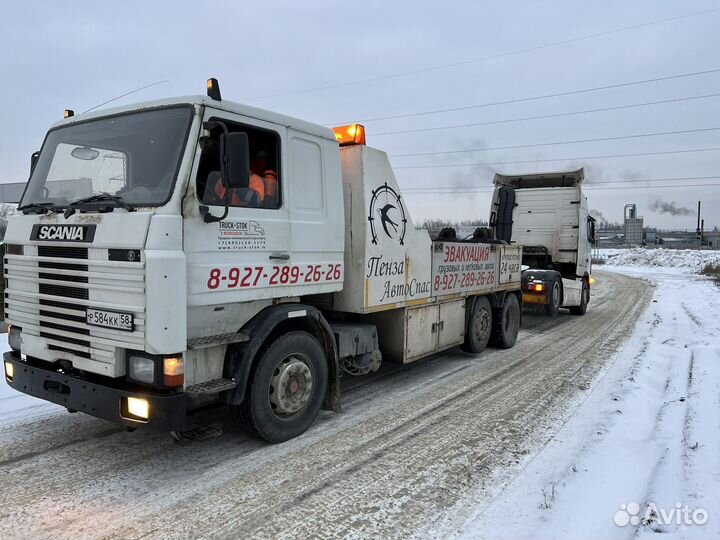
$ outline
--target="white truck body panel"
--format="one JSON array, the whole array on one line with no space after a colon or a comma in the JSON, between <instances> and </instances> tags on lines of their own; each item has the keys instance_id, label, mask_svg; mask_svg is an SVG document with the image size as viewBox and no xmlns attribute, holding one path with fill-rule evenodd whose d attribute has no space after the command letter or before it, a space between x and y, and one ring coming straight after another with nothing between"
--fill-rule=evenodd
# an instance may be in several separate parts
<instances>
[{"instance_id":1,"label":"white truck body panel","mask_svg":"<svg viewBox=\"0 0 720 540\"><path fill-rule=\"evenodd\" d=\"M519 244L531 246L540 245L547 247L553 260L559 262L576 263L577 257L579 214L580 187L559 187L555 188L516 189L516 205L513 215L513 241Z\"/></svg>"},{"instance_id":2,"label":"white truck body panel","mask_svg":"<svg viewBox=\"0 0 720 540\"><path fill-rule=\"evenodd\" d=\"M340 152L347 226L345 230L345 287L334 295L333 308L339 311L365 313L431 302L431 241L427 230L416 229L406 208L387 156L384 152L365 146L342 147Z\"/></svg>"},{"instance_id":3,"label":"white truck body panel","mask_svg":"<svg viewBox=\"0 0 720 540\"><path fill-rule=\"evenodd\" d=\"M504 246L481 243L433 242L432 285L433 294L437 296L469 292L476 294L492 291L500 285L515 284L520 279L521 267L521 246Z\"/></svg>"},{"instance_id":4,"label":"white truck body panel","mask_svg":"<svg viewBox=\"0 0 720 540\"><path fill-rule=\"evenodd\" d=\"M563 300L562 307L566 307L579 306L581 301L581 294L582 280L573 280L565 278L562 278L563 294Z\"/></svg>"}]
</instances>

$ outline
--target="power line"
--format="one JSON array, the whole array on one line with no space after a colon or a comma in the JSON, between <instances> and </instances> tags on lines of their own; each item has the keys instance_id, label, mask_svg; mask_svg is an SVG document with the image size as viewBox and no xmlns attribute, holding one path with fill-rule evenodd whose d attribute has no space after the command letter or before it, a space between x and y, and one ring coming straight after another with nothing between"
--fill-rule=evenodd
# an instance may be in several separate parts
<instances>
[{"instance_id":1,"label":"power line","mask_svg":"<svg viewBox=\"0 0 720 540\"><path fill-rule=\"evenodd\" d=\"M82 112L81 114L85 114L102 106L108 104L121 98L151 87L159 84L169 82L169 80L161 80L135 89L117 96L109 100L103 102Z\"/></svg>"},{"instance_id":2,"label":"power line","mask_svg":"<svg viewBox=\"0 0 720 540\"><path fill-rule=\"evenodd\" d=\"M591 180L588 184L584 184L584 187L591 187L600 184L622 184L640 182L673 182L693 180L720 180L720 176L711 176L674 177L664 178L629 179L615 180L599 180L595 181ZM481 188L484 186L441 186L439 187L434 186L430 187L424 187L406 188L402 191L414 192L429 190L438 193L449 191L453 191L457 189L472 189ZM632 187L645 187L643 186L629 186Z\"/></svg>"},{"instance_id":3,"label":"power line","mask_svg":"<svg viewBox=\"0 0 720 540\"><path fill-rule=\"evenodd\" d=\"M720 72L720 68L701 71L667 76L627 82L581 89L521 98L472 105L402 114L355 120L355 122L369 122L414 117L467 110L479 108L533 101L537 100L574 95L610 89L620 88L638 85L710 74ZM346 121L340 122L327 123L334 125L349 123Z\"/></svg>"},{"instance_id":4,"label":"power line","mask_svg":"<svg viewBox=\"0 0 720 540\"><path fill-rule=\"evenodd\" d=\"M584 189L602 190L613 189L628 189L651 188L655 189L662 188L674 188L683 187L687 188L713 186L720 186L720 183L689 184L683 183L651 185L642 186L626 184L634 184L642 182L648 183L696 181L709 180L720 180L720 176L715 175L713 176L700 176L657 178L591 181L589 184L584 184ZM494 186L460 186L434 187L418 187L402 188L403 193L410 194L467 194L487 192L494 190Z\"/></svg>"},{"instance_id":5,"label":"power line","mask_svg":"<svg viewBox=\"0 0 720 540\"><path fill-rule=\"evenodd\" d=\"M499 120L476 123L460 124L455 125L392 131L375 133L371 136L385 136L389 135L443 130L483 126L517 122L524 121L564 117L584 114L619 110L663 104L694 100L705 99L720 96L720 93L715 93L696 96L685 97L623 105L560 113L556 113L543 115Z\"/></svg>"},{"instance_id":6,"label":"power line","mask_svg":"<svg viewBox=\"0 0 720 540\"><path fill-rule=\"evenodd\" d=\"M720 187L720 182L714 183L690 184L663 185L641 186L600 186L598 187L586 186L582 189L595 191L606 190L636 189L640 188L651 189L693 188L698 187ZM408 195L464 195L489 192L494 191L494 187L480 188L470 189L456 189L452 191L439 191L435 190L421 191L412 191L409 189L402 189L402 192Z\"/></svg>"},{"instance_id":7,"label":"power line","mask_svg":"<svg viewBox=\"0 0 720 540\"><path fill-rule=\"evenodd\" d=\"M673 21L707 14L720 11L720 7L647 22L600 32L593 33L530 47L523 48L478 58L422 68L414 70L338 83L284 92L246 98L247 99L262 99L307 93L356 85L403 77L491 60L543 49L599 37Z\"/></svg>"},{"instance_id":8,"label":"power line","mask_svg":"<svg viewBox=\"0 0 720 540\"><path fill-rule=\"evenodd\" d=\"M711 147L713 148L687 149L673 151L653 152L591 156L582 156L547 159L538 159L511 161L487 162L456 164L434 164L424 165L394 166L393 169L414 169L437 168L466 167L472 167L494 165L503 165L532 163L587 160L651 156L701 152L720 151L720 147Z\"/></svg>"},{"instance_id":9,"label":"power line","mask_svg":"<svg viewBox=\"0 0 720 540\"><path fill-rule=\"evenodd\" d=\"M559 141L519 145L515 145L474 149L453 150L426 152L399 154L392 154L391 157L407 157L433 155L479 152L494 150L517 149L522 148L539 147L557 145L618 140L624 140L636 138L651 137L681 134L696 133L720 130L720 126L719 127L703 128L697 129L650 133L608 137L600 138Z\"/></svg>"}]
</instances>

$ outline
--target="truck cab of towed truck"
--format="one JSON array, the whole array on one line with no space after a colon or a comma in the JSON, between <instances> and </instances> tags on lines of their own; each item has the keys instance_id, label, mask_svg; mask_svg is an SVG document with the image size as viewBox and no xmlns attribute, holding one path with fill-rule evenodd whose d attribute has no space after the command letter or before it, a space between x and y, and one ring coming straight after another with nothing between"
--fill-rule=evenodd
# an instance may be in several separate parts
<instances>
[{"instance_id":1,"label":"truck cab of towed truck","mask_svg":"<svg viewBox=\"0 0 720 540\"><path fill-rule=\"evenodd\" d=\"M490 222L498 239L522 245L523 283L523 304L530 306L544 306L547 315L556 316L560 307L569 308L572 313L581 315L585 313L590 299L591 250L595 237L595 220L589 213L587 198L583 192L584 169L573 171L524 175L496 175Z\"/></svg>"},{"instance_id":2,"label":"truck cab of towed truck","mask_svg":"<svg viewBox=\"0 0 720 540\"><path fill-rule=\"evenodd\" d=\"M311 309L293 310L300 297L328 294L343 288L344 216L338 142L330 129L285 116L219 99L215 97L196 96L158 101L66 118L48 132L19 206L21 213L10 219L5 239L6 317L11 326L10 343L13 350L4 356L6 381L20 391L132 427L142 425L173 432L185 428L187 411L211 401L223 390L241 402L244 392L227 372L230 344L242 343L259 348L279 318L287 328L307 328L331 361L335 352L332 335ZM312 376L303 362L291 360L277 384L296 390L298 380ZM291 392L270 405L291 417L297 413L298 397ZM321 397L327 406L336 407L333 397L338 376L331 363L328 388ZM239 331L253 324L253 336Z\"/></svg>"}]
</instances>

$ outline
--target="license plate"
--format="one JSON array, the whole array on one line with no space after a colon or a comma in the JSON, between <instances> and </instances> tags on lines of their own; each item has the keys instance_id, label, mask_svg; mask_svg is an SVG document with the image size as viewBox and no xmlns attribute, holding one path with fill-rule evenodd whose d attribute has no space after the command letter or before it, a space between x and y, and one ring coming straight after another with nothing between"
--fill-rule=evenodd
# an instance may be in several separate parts
<instances>
[{"instance_id":1,"label":"license plate","mask_svg":"<svg viewBox=\"0 0 720 540\"><path fill-rule=\"evenodd\" d=\"M134 327L134 318L133 314L109 311L92 308L87 308L86 315L86 321L88 325L98 326L126 331L133 331Z\"/></svg>"}]
</instances>

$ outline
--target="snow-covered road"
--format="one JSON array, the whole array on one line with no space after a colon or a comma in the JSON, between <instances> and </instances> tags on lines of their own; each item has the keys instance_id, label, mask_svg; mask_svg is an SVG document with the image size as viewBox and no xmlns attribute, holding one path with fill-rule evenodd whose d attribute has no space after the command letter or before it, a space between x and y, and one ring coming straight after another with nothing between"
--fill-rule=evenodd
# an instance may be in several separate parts
<instances>
[{"instance_id":1,"label":"snow-covered road","mask_svg":"<svg viewBox=\"0 0 720 540\"><path fill-rule=\"evenodd\" d=\"M488 516L477 510L490 503L502 504L517 478L525 477L546 450L556 444L558 430L569 423L600 373L608 380L608 361L622 348L649 301L653 290L646 282L613 273L599 273L591 307L584 318L563 313L557 320L526 316L517 346L508 351L488 350L478 357L455 351L404 367L386 366L377 376L346 381L343 414L325 413L307 434L281 445L270 446L228 430L221 438L182 447L174 446L167 435L141 431L126 434L111 424L18 395L2 384L0 392L0 536L4 538L360 538L444 537L461 531L482 536ZM549 466L542 470L551 481L561 480ZM640 489L621 492L620 502L638 494ZM616 389L622 399L631 399L621 387ZM537 492L526 499L537 505ZM692 431L690 437L708 445Z\"/></svg>"},{"instance_id":2,"label":"snow-covered road","mask_svg":"<svg viewBox=\"0 0 720 540\"><path fill-rule=\"evenodd\" d=\"M676 268L616 268L617 271L651 280L655 286L653 301L638 323L631 339L615 358L573 415L548 445L530 459L522 471L498 494L487 498L482 489L473 503L475 514L461 529L463 538L531 538L606 539L643 538L666 532L663 538L720 538L720 356L720 287L689 272L698 265L683 263L684 271ZM630 265L646 256L630 258L623 254Z\"/></svg>"}]
</instances>

